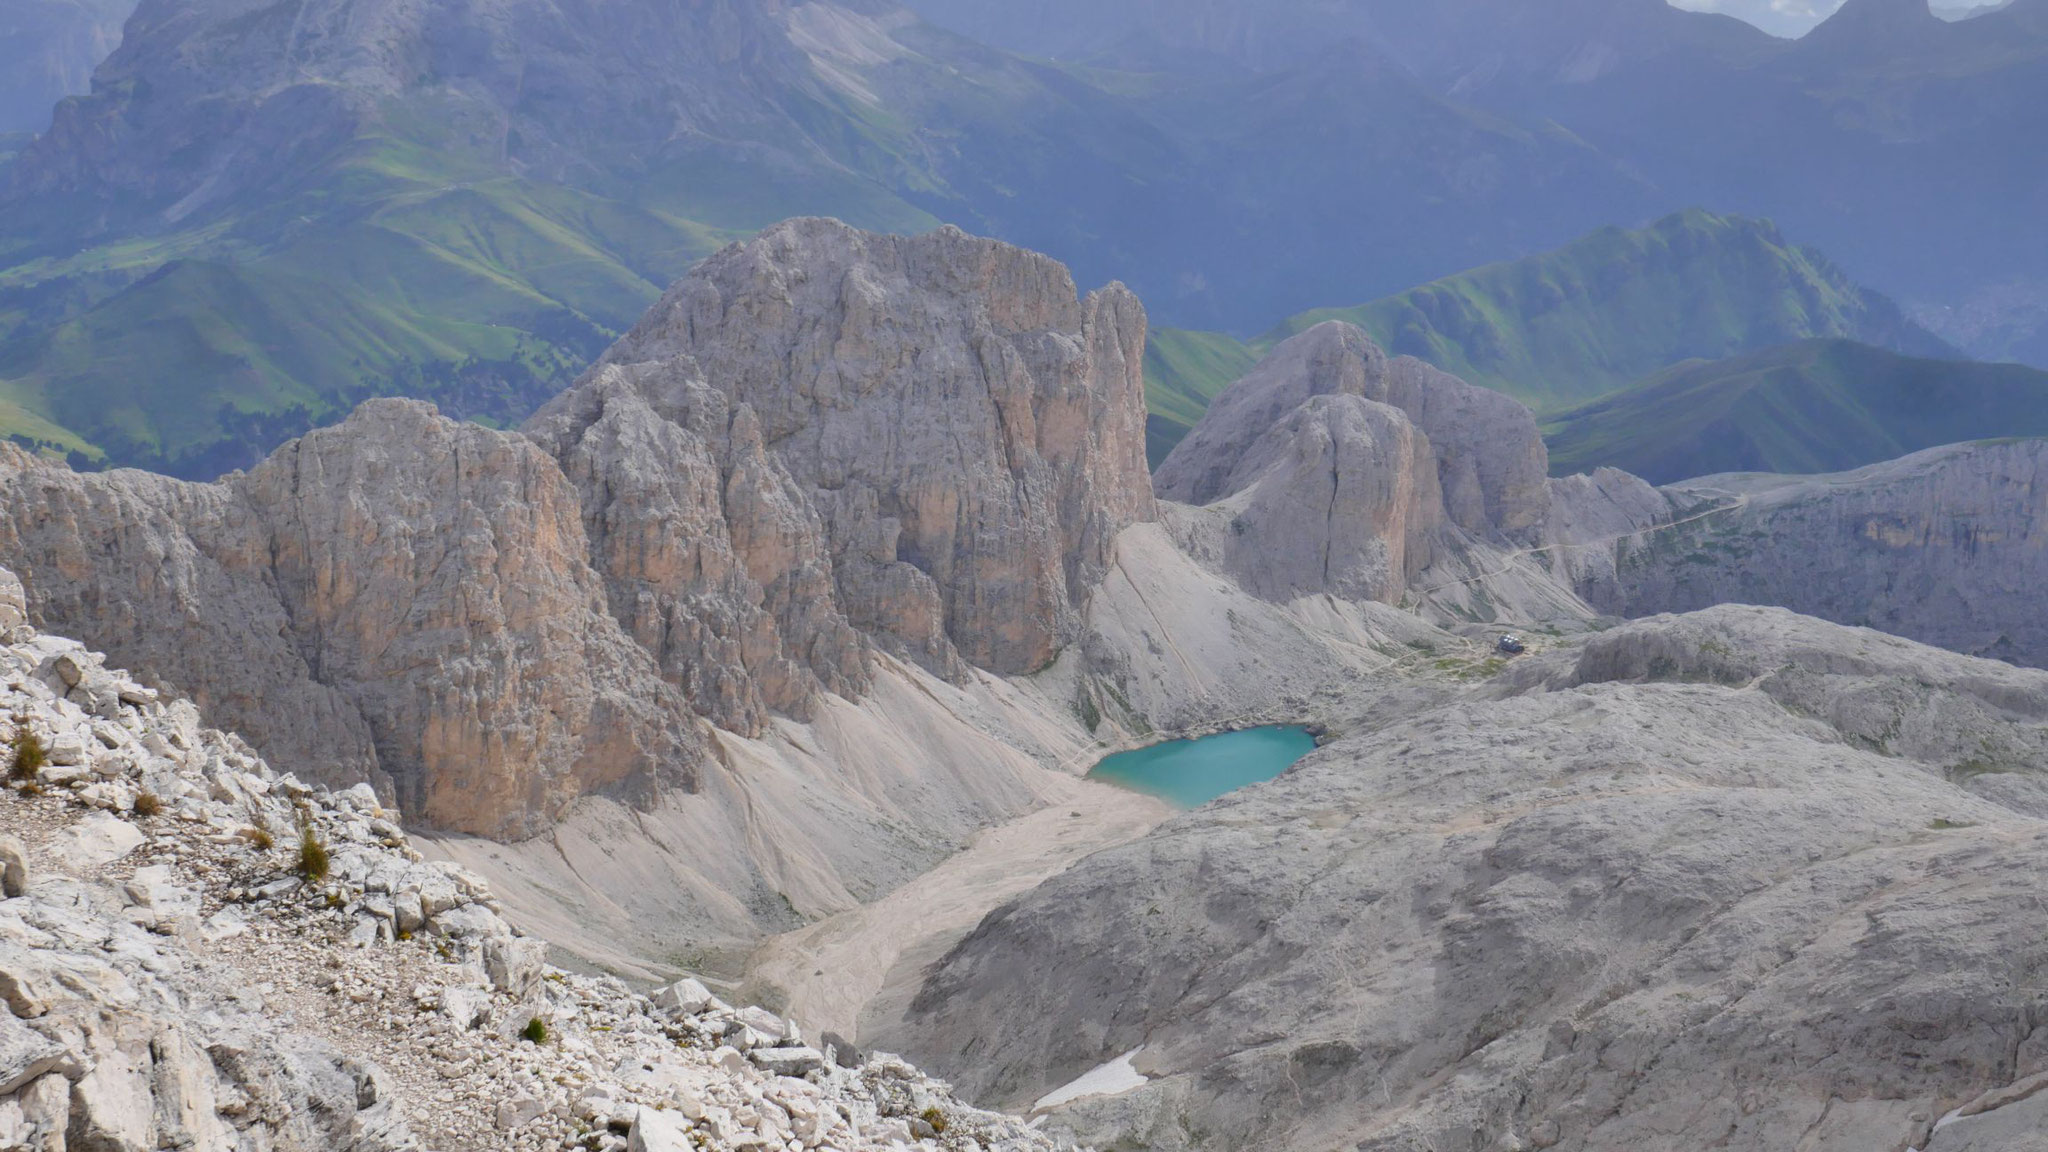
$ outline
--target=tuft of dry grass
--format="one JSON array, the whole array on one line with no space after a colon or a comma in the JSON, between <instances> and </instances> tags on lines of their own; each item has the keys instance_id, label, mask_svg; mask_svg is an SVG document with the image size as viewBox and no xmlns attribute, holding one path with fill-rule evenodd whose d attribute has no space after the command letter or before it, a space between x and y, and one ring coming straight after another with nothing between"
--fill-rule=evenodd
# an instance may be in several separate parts
<instances>
[{"instance_id":1,"label":"tuft of dry grass","mask_svg":"<svg viewBox=\"0 0 2048 1152\"><path fill-rule=\"evenodd\" d=\"M48 763L48 749L26 719L17 720L16 730L12 742L8 775L9 780L19 782L31 782L37 779L41 770Z\"/></svg>"},{"instance_id":2,"label":"tuft of dry grass","mask_svg":"<svg viewBox=\"0 0 2048 1152\"><path fill-rule=\"evenodd\" d=\"M309 823L302 828L297 869L301 877L309 883L317 883L325 879L329 872L330 862L327 850Z\"/></svg>"}]
</instances>

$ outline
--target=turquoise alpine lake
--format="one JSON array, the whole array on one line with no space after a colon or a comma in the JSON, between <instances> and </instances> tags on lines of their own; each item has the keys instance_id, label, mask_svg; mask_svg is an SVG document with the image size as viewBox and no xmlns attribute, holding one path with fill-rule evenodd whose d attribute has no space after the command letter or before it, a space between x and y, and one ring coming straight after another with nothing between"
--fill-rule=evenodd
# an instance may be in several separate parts
<instances>
[{"instance_id":1,"label":"turquoise alpine lake","mask_svg":"<svg viewBox=\"0 0 2048 1152\"><path fill-rule=\"evenodd\" d=\"M1154 795L1182 808L1193 808L1248 785L1272 779L1316 747L1316 739L1303 728L1275 726L1223 733L1192 740L1171 741L1106 757L1089 774L1089 778Z\"/></svg>"}]
</instances>

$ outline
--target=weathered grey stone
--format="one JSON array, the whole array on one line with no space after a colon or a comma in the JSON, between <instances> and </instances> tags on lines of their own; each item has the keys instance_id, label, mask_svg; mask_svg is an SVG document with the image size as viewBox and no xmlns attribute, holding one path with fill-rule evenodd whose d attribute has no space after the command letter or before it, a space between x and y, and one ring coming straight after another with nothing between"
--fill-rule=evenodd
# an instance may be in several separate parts
<instances>
[{"instance_id":1,"label":"weathered grey stone","mask_svg":"<svg viewBox=\"0 0 2048 1152\"><path fill-rule=\"evenodd\" d=\"M1548 516L1547 459L1532 413L1513 399L1472 385L1406 356L1392 360L1361 330L1348 323L1326 321L1282 343L1248 374L1219 395L1193 430L1160 465L1155 481L1160 497L1197 505L1209 504L1240 489L1258 467L1245 461L1263 437L1316 397L1352 396L1400 409L1429 441L1446 516L1470 534L1534 544Z\"/></svg>"},{"instance_id":2,"label":"weathered grey stone","mask_svg":"<svg viewBox=\"0 0 2048 1152\"><path fill-rule=\"evenodd\" d=\"M1105 569L1116 532L1153 512L1143 453L1143 308L1119 285L1080 299L1066 270L1052 260L947 228L915 239L862 233L831 220L792 220L715 256L673 289L581 382L527 425L581 486L614 596L651 615L631 628L643 641L658 621L678 621L688 649L659 653L665 665L709 651L730 679L764 669L770 696L805 687L769 657L778 649L824 683L863 675L849 661L842 620L940 671L958 657L997 672L1035 671L1078 633L1080 603ZM685 596L708 582L725 585L731 619L678 620ZM702 524L702 541L676 534L686 524ZM668 507L681 515L649 523L649 514Z\"/></svg>"},{"instance_id":3,"label":"weathered grey stone","mask_svg":"<svg viewBox=\"0 0 2048 1152\"><path fill-rule=\"evenodd\" d=\"M2048 483L2048 440L1956 444L1836 476L1716 476L1667 487L1654 503L1639 491L1625 498L1633 525L1609 525L1575 534L1591 544L1577 548L1581 591L1598 609L1627 617L1696 609L1723 602L1768 603L1826 619L1872 627L1961 652L2039 666L2048 665L2048 617L2033 609L2048 572L2037 493Z\"/></svg>"},{"instance_id":4,"label":"weathered grey stone","mask_svg":"<svg viewBox=\"0 0 2048 1152\"><path fill-rule=\"evenodd\" d=\"M394 926L399 932L410 933L419 931L425 926L425 913L420 893L412 888L398 892L392 899Z\"/></svg>"},{"instance_id":5,"label":"weathered grey stone","mask_svg":"<svg viewBox=\"0 0 2048 1152\"><path fill-rule=\"evenodd\" d=\"M689 1135L690 1128L676 1116L649 1107L641 1107L635 1114L628 1138L628 1152L691 1152L696 1147Z\"/></svg>"},{"instance_id":6,"label":"weathered grey stone","mask_svg":"<svg viewBox=\"0 0 2048 1152\"><path fill-rule=\"evenodd\" d=\"M66 1152L69 1145L65 1134L69 1131L71 1090L70 1080L62 1073L51 1073L36 1081L20 1093L19 1099L25 1123L35 1127L41 1143L36 1152Z\"/></svg>"},{"instance_id":7,"label":"weathered grey stone","mask_svg":"<svg viewBox=\"0 0 2048 1152\"><path fill-rule=\"evenodd\" d=\"M1139 843L1099 853L994 915L933 969L901 1034L875 1035L989 1102L1020 1106L1136 1048L1143 1087L1067 1107L1053 1122L1103 1145L1268 1149L1344 1144L1364 1149L1557 1147L1592 1152L1708 1146L1848 1152L1918 1143L1936 1117L1976 1099L2037 1071L2048 991L2012 976L2048 964L2048 911L2028 896L2048 879L2048 819L2008 801L2048 765L2048 676L1769 609L1733 606L1630 624L1538 655L1447 697L1392 690L1362 703L1337 740L1280 777L1173 820ZM1952 1142L2010 1107L2021 1132L2027 1109L2013 1103L1937 1134ZM1974 788L1976 777L2011 777L2011 793Z\"/></svg>"},{"instance_id":8,"label":"weathered grey stone","mask_svg":"<svg viewBox=\"0 0 2048 1152\"><path fill-rule=\"evenodd\" d=\"M26 850L17 838L10 836L0 836L0 897L12 899L21 896L26 892L29 881L29 873Z\"/></svg>"},{"instance_id":9,"label":"weathered grey stone","mask_svg":"<svg viewBox=\"0 0 2048 1152\"><path fill-rule=\"evenodd\" d=\"M749 1058L758 1066L774 1075L800 1078L825 1066L824 1054L814 1048L799 1045L794 1047L773 1047L755 1048L749 1051Z\"/></svg>"},{"instance_id":10,"label":"weathered grey stone","mask_svg":"<svg viewBox=\"0 0 2048 1152\"><path fill-rule=\"evenodd\" d=\"M1519 574L1502 552L1536 544L1544 533L1551 502L1544 478L1547 459L1531 413L1516 402L1406 358L1392 361L1356 326L1333 322L1316 326L1285 342L1218 397L1202 420L1161 465L1156 480L1161 497L1201 506L1201 515L1176 518L1180 546L1260 596L1283 603L1315 593L1398 605L1420 594L1426 606L1462 618L1499 613L1500 604L1538 618L1587 615L1572 592L1533 567ZM1428 593L1447 590L1448 601L1431 605Z\"/></svg>"},{"instance_id":11,"label":"weathered grey stone","mask_svg":"<svg viewBox=\"0 0 2048 1152\"><path fill-rule=\"evenodd\" d=\"M1226 567L1248 591L1281 602L1325 592L1348 599L1396 603L1430 563L1445 516L1431 444L1397 408L1349 395L1324 395L1309 400L1246 449L1233 474L1234 493L1224 506L1231 513L1225 549Z\"/></svg>"},{"instance_id":12,"label":"weathered grey stone","mask_svg":"<svg viewBox=\"0 0 2048 1152\"><path fill-rule=\"evenodd\" d=\"M37 613L158 678L143 686L79 675L80 705L108 717L155 686L185 692L283 766L335 786L363 780L396 797L409 818L446 830L513 840L546 829L577 797L600 792L643 804L695 785L710 753L692 712L751 736L778 713L805 720L824 693L856 698L871 685L873 641L947 675L1037 670L1080 634L1081 605L1106 568L1117 531L1154 513L1143 457L1143 309L1118 286L1082 299L1057 263L951 230L916 238L877 236L815 219L782 225L708 260L521 436L439 418L426 404L373 400L340 425L306 435L246 474L203 486L129 472L79 476L11 447L0 449L0 551L30 579Z\"/></svg>"},{"instance_id":13,"label":"weathered grey stone","mask_svg":"<svg viewBox=\"0 0 2048 1152\"><path fill-rule=\"evenodd\" d=\"M701 982L693 978L686 978L657 991L651 998L656 1008L675 1013L694 1013L700 1011L714 1003L716 998Z\"/></svg>"},{"instance_id":14,"label":"weathered grey stone","mask_svg":"<svg viewBox=\"0 0 2048 1152\"><path fill-rule=\"evenodd\" d=\"M108 813L98 812L61 830L51 838L45 853L56 868L74 875L81 875L124 858L143 845L148 840L143 832L127 821Z\"/></svg>"},{"instance_id":15,"label":"weathered grey stone","mask_svg":"<svg viewBox=\"0 0 2048 1152\"><path fill-rule=\"evenodd\" d=\"M92 1047L90 1068L73 1083L69 1140L74 1148L96 1152L155 1152L155 1111L152 1080L151 1042L154 1029L141 1018L117 1012L103 1012L88 1025Z\"/></svg>"},{"instance_id":16,"label":"weathered grey stone","mask_svg":"<svg viewBox=\"0 0 2048 1152\"><path fill-rule=\"evenodd\" d=\"M4 640L18 628L27 623L27 599L25 590L19 577L9 569L0 566L0 640Z\"/></svg>"},{"instance_id":17,"label":"weathered grey stone","mask_svg":"<svg viewBox=\"0 0 2048 1152\"><path fill-rule=\"evenodd\" d=\"M505 936L487 938L483 949L486 971L493 987L521 999L532 992L539 982L545 961L546 947L544 942L534 938Z\"/></svg>"},{"instance_id":18,"label":"weathered grey stone","mask_svg":"<svg viewBox=\"0 0 2048 1152\"><path fill-rule=\"evenodd\" d=\"M75 1076L80 1069L69 1057L65 1048L22 1024L11 1014L0 1014L0 1096L11 1095L34 1081L54 1071L67 1071Z\"/></svg>"},{"instance_id":19,"label":"weathered grey stone","mask_svg":"<svg viewBox=\"0 0 2048 1152\"><path fill-rule=\"evenodd\" d=\"M130 901L139 906L151 909L161 917L196 916L201 908L200 894L196 888L179 883L173 868L167 865L152 865L138 869L124 889Z\"/></svg>"}]
</instances>

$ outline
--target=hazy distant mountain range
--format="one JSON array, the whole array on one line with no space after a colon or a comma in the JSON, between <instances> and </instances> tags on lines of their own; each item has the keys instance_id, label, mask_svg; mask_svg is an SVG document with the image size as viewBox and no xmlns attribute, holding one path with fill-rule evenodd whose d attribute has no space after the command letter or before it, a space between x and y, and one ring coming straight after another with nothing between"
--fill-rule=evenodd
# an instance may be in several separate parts
<instances>
[{"instance_id":1,"label":"hazy distant mountain range","mask_svg":"<svg viewBox=\"0 0 2048 1152\"><path fill-rule=\"evenodd\" d=\"M1807 340L1719 361L1691 361L1672 366L1619 393L1553 416L1543 427L1553 474L1567 475L1608 465L1662 484L1723 472L1819 473L1845 471L1949 443L2003 437L2048 435L2048 372L2021 365L1913 358L1845 339Z\"/></svg>"},{"instance_id":2,"label":"hazy distant mountain range","mask_svg":"<svg viewBox=\"0 0 2048 1152\"><path fill-rule=\"evenodd\" d=\"M1199 418L1208 401L1281 340L1326 320L1356 323L1395 354L1411 355L1545 411L1563 408L1615 392L1674 364L1738 356L1809 338L1840 337L1916 355L1955 359L1960 353L1905 316L1894 302L1854 282L1820 253L1790 243L1769 223L1691 210L1639 230L1603 229L1552 252L1482 267L1360 306L1307 310L1257 339L1242 343L1223 333L1155 329L1147 365L1153 456L1158 459Z\"/></svg>"},{"instance_id":3,"label":"hazy distant mountain range","mask_svg":"<svg viewBox=\"0 0 2048 1152\"><path fill-rule=\"evenodd\" d=\"M1973 352L2033 354L2042 314L2000 302L2048 268L2048 235L2034 225L2048 158L2033 146L2048 122L2048 0L1953 25L1910 0L1858 0L1796 45L1728 17L1680 12L1654 0L1225 3L921 1L934 26L888 0L723 0L686 6L643 0L577 8L537 1L145 0L87 96L61 104L48 131L0 163L0 431L54 451L202 476L252 462L275 443L381 392L428 396L456 415L509 422L555 391L695 259L790 214L824 213L877 229L920 230L946 221L1053 253L1087 282L1126 280L1162 324L1248 334L1330 302L1367 300L1694 204L1776 220ZM1532 398L1583 399L1596 393L1521 378L1505 382ZM1619 387L1664 363L1632 371L1594 364L1586 375Z\"/></svg>"},{"instance_id":4,"label":"hazy distant mountain range","mask_svg":"<svg viewBox=\"0 0 2048 1152\"><path fill-rule=\"evenodd\" d=\"M48 126L53 106L64 97L87 91L94 68L120 43L122 24L136 6L136 0L11 0L0 8L0 142L11 134L37 133Z\"/></svg>"}]
</instances>

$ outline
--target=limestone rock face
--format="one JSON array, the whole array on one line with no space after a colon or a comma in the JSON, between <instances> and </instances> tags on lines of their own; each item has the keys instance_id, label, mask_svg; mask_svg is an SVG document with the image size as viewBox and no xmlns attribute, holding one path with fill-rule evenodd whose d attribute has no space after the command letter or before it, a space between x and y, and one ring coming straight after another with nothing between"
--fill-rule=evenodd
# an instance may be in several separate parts
<instances>
[{"instance_id":1,"label":"limestone rock face","mask_svg":"<svg viewBox=\"0 0 2048 1152\"><path fill-rule=\"evenodd\" d=\"M526 439L444 419L417 401L368 402L342 427L312 432L229 485L268 529L268 583L279 592L299 651L312 653L322 681L355 704L376 734L380 764L394 780L403 807L437 826L500 836L532 832L577 796L624 784L686 786L704 749L682 700L608 615L603 585L589 564L578 493L546 455Z\"/></svg>"},{"instance_id":2,"label":"limestone rock face","mask_svg":"<svg viewBox=\"0 0 2048 1152\"><path fill-rule=\"evenodd\" d=\"M1431 443L1398 409L1351 395L1322 395L1307 401L1246 449L1232 475L1251 478L1225 504L1232 513L1224 553L1229 571L1250 592L1280 602L1325 591L1355 601L1395 602L1428 565L1445 515Z\"/></svg>"},{"instance_id":3,"label":"limestone rock face","mask_svg":"<svg viewBox=\"0 0 2048 1152\"><path fill-rule=\"evenodd\" d=\"M1025 1104L1131 1051L1139 1087L1063 1106L1050 1121L1096 1144L1157 1148L1555 1148L1583 1152L1711 1146L1742 1150L1990 1147L2036 1118L2034 1079L2048 1072L2048 991L2018 974L2048 966L2048 915L2027 896L2048 878L2048 823L2039 818L2048 675L1767 609L1735 606L1638 622L1523 660L1496 679L1447 693L1385 692L1347 732L1285 774L1171 821L1140 842L1099 853L991 916L932 970L902 1035L873 1035L990 1103ZM1967 1115L1928 1139L1936 1121L1960 1107ZM2004 750L1979 761L1978 740Z\"/></svg>"},{"instance_id":4,"label":"limestone rock face","mask_svg":"<svg viewBox=\"0 0 2048 1152\"><path fill-rule=\"evenodd\" d=\"M1668 524L1674 517L1671 498L1642 479L1618 469L1604 467L1590 473L1549 480L1550 507L1546 525L1548 566L1591 604L1612 609L1620 598L1616 551L1621 542Z\"/></svg>"},{"instance_id":5,"label":"limestone rock face","mask_svg":"<svg viewBox=\"0 0 2048 1152\"><path fill-rule=\"evenodd\" d=\"M1334 321L1320 324L1282 343L1247 375L1216 398L1202 420L1160 466L1155 481L1161 498L1198 505L1209 504L1237 490L1245 480L1244 460L1262 436L1315 396L1354 396L1396 407L1426 436L1433 450L1444 506L1450 521L1476 536L1530 544L1542 530L1549 504L1545 484L1547 458L1531 412L1509 397L1470 385L1409 356L1392 360L1357 326Z\"/></svg>"},{"instance_id":6,"label":"limestone rock face","mask_svg":"<svg viewBox=\"0 0 2048 1152\"><path fill-rule=\"evenodd\" d=\"M197 700L279 762L330 784L370 781L425 827L511 839L543 831L576 797L603 792L638 803L697 782L711 752L698 717L745 736L763 736L776 716L810 720L827 694L856 700L872 688L878 647L944 675L1037 670L1082 635L1082 604L1107 571L1116 533L1156 514L1143 454L1143 309L1119 286L1080 299L1066 270L1051 260L950 229L917 239L868 235L829 220L783 224L706 262L578 383L514 435L456 423L413 401L371 401L340 426L306 435L248 473L202 486L131 472L81 476L0 447L0 548L24 578L26 616L73 632ZM8 589L0 588L0 633L13 618Z\"/></svg>"},{"instance_id":7,"label":"limestone rock face","mask_svg":"<svg viewBox=\"0 0 2048 1152\"><path fill-rule=\"evenodd\" d=\"M202 486L127 471L83 477L12 453L0 469L0 543L26 582L39 620L86 634L123 664L154 664L164 686L188 692L271 755L336 786L364 779L398 794L407 812L436 827L497 837L531 833L586 791L687 784L705 749L680 696L607 614L603 585L588 563L578 495L551 460L526 438L447 421L417 402L374 401L345 423L290 444L253 473Z\"/></svg>"},{"instance_id":8,"label":"limestone rock face","mask_svg":"<svg viewBox=\"0 0 2048 1152\"><path fill-rule=\"evenodd\" d=\"M261 520L224 485L193 485L138 472L81 475L43 463L8 444L0 450L0 552L27 586L31 615L47 627L67 627L128 666L148 669L151 684L185 696L238 727L249 741L306 772L340 786L366 780L388 790L369 724L353 701L317 680L305 654L294 644L286 606L267 581L270 541Z\"/></svg>"},{"instance_id":9,"label":"limestone rock face","mask_svg":"<svg viewBox=\"0 0 2048 1152\"><path fill-rule=\"evenodd\" d=\"M693 378L608 366L537 414L526 431L555 457L580 496L593 562L604 576L613 615L700 712L726 729L756 735L772 712L806 718L819 690L857 697L868 685L867 641L836 607L834 572L821 519L784 469L764 452L751 410L735 413L728 397ZM935 616L926 623L935 637L939 626Z\"/></svg>"},{"instance_id":10,"label":"limestone rock face","mask_svg":"<svg viewBox=\"0 0 2048 1152\"><path fill-rule=\"evenodd\" d=\"M828 559L839 614L886 646L942 670L955 658L1001 674L1036 670L1079 634L1081 601L1106 570L1112 541L1121 529L1155 514L1143 452L1144 313L1134 296L1117 285L1078 299L1070 275L1056 261L949 229L916 238L870 235L827 220L797 220L717 254L671 291L578 388L535 418L536 431L547 441L586 388L635 388L658 397L679 398L694 379L725 398L734 464L726 494L735 550L765 590L790 569L817 573ZM824 554L807 553L782 526L755 537L749 514L757 509L773 524L823 523ZM802 632L783 641L802 650ZM826 667L841 663L827 644Z\"/></svg>"},{"instance_id":11,"label":"limestone rock face","mask_svg":"<svg viewBox=\"0 0 2048 1152\"><path fill-rule=\"evenodd\" d=\"M1517 602L1536 614L1553 601L1569 614L1577 598L1541 573L1530 588L1468 590L1507 570L1500 551L1542 539L1550 512L1545 453L1531 413L1512 399L1470 385L1408 357L1392 361L1355 325L1323 323L1283 343L1213 403L1204 418L1161 465L1156 480L1161 497L1202 507L1203 515L1183 519L1182 545L1260 596L1283 602L1316 593L1396 605L1412 591L1448 590L1453 613L1471 617L1475 599Z\"/></svg>"},{"instance_id":12,"label":"limestone rock face","mask_svg":"<svg viewBox=\"0 0 2048 1152\"><path fill-rule=\"evenodd\" d=\"M1732 602L1774 604L1821 618L1868 626L1962 652L2038 666L2048 665L2048 620L2037 609L2048 566L2042 495L2048 488L2048 441L2013 441L1955 445L1832 476L1714 476L1661 490L1670 508L1661 514L1636 498L1653 531L1593 534L1613 559L1612 581L1582 572L1580 592L1605 612L1633 616Z\"/></svg>"}]
</instances>

